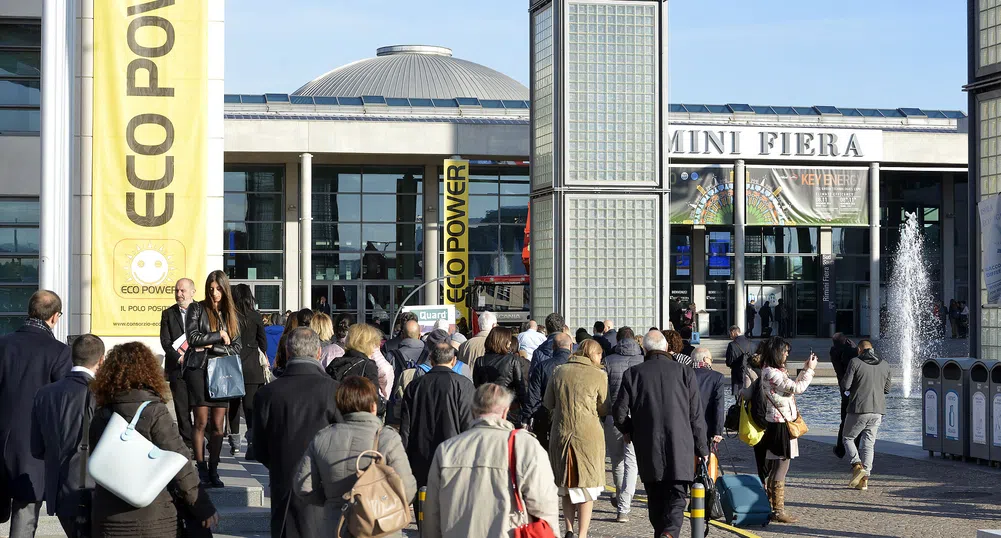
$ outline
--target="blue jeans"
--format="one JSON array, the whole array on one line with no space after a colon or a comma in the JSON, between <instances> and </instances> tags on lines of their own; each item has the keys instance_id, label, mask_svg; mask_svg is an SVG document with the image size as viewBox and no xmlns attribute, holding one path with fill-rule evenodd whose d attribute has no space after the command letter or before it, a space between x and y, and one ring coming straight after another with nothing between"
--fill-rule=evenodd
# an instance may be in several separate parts
<instances>
[{"instance_id":1,"label":"blue jeans","mask_svg":"<svg viewBox=\"0 0 1001 538\"><path fill-rule=\"evenodd\" d=\"M614 486L616 490L616 494L619 513L626 514L630 512L631 501L636 489L638 470L634 445L630 443L624 443L622 434L613 424L611 417L607 417L603 423L606 443L606 451L611 461Z\"/></svg>"},{"instance_id":2,"label":"blue jeans","mask_svg":"<svg viewBox=\"0 0 1001 538\"><path fill-rule=\"evenodd\" d=\"M843 444L852 464L861 463L867 476L871 473L874 454L874 446L882 418L880 414L858 414L848 413L845 420ZM856 449L855 438L860 438L861 442L858 449Z\"/></svg>"}]
</instances>

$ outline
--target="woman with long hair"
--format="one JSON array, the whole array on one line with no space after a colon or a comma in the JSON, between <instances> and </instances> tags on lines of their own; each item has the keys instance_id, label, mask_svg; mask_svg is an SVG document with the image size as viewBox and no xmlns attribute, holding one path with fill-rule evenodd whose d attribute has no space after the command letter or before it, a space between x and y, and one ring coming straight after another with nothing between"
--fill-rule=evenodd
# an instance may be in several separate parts
<instances>
[{"instance_id":1,"label":"woman with long hair","mask_svg":"<svg viewBox=\"0 0 1001 538\"><path fill-rule=\"evenodd\" d=\"M260 353L267 351L267 339L262 319L256 308L256 300L249 285L240 283L233 288L233 298L240 323L241 363L244 377L245 397L230 400L228 417L230 428L229 442L231 455L237 455L240 451L241 440L240 429L240 412L242 408L247 424L247 437L248 442L247 459L254 460L251 444L251 436L254 397L257 391L266 381L260 362Z\"/></svg>"},{"instance_id":2,"label":"woman with long hair","mask_svg":"<svg viewBox=\"0 0 1001 538\"><path fill-rule=\"evenodd\" d=\"M757 396L760 400L764 400L764 396L759 392L755 391L755 384L759 379L761 375L763 356L770 341L766 340L759 343L755 352L743 365L743 387L738 396L747 401L752 401L753 406L764 401L754 402L751 400ZM758 475L762 483L767 485L770 468L767 456L767 448L764 443L757 443L753 448Z\"/></svg>"},{"instance_id":3,"label":"woman with long hair","mask_svg":"<svg viewBox=\"0 0 1001 538\"><path fill-rule=\"evenodd\" d=\"M331 343L322 346L321 358L320 359L321 365L326 369L329 364L336 358L341 357L345 354L346 342L347 336L350 328L353 324L353 318L350 314L342 313L338 314L332 325L334 332Z\"/></svg>"},{"instance_id":4,"label":"woman with long hair","mask_svg":"<svg viewBox=\"0 0 1001 538\"><path fill-rule=\"evenodd\" d=\"M217 270L208 275L205 287L205 300L191 304L187 312L186 327L188 347L184 361L184 377L189 393L189 404L194 416L194 425L192 440L195 459L203 484L213 487L224 487L218 473L218 465L223 442L228 404L228 400L214 400L208 395L207 366L209 358L236 355L241 355L240 323L228 278L224 272ZM209 456L207 464L204 452L205 433L210 419L213 426L208 442Z\"/></svg>"},{"instance_id":5,"label":"woman with long hair","mask_svg":"<svg viewBox=\"0 0 1001 538\"><path fill-rule=\"evenodd\" d=\"M804 393L812 381L817 363L817 356L811 352L795 380L788 375L786 364L791 347L787 341L780 337L772 337L767 341L762 353L763 363L760 380L765 406L767 426L764 435L759 444L764 444L767 459L770 467L766 490L770 497L773 510L772 521L783 523L796 523L799 519L785 510L785 480L790 467L791 460L798 457L798 439L791 438L787 423L797 420L799 412L795 399L795 395Z\"/></svg>"},{"instance_id":6,"label":"woman with long hair","mask_svg":"<svg viewBox=\"0 0 1001 538\"><path fill-rule=\"evenodd\" d=\"M587 538L593 511L593 505L605 488L605 442L601 420L608 412L608 377L601 367L603 352L600 344L595 339L586 339L566 364L557 367L545 392L543 405L552 412L549 451L552 466L562 500L563 514L568 536Z\"/></svg>"},{"instance_id":7,"label":"woman with long hair","mask_svg":"<svg viewBox=\"0 0 1001 538\"><path fill-rule=\"evenodd\" d=\"M275 376L279 377L284 370L286 364L289 359L286 343L287 337L293 329L300 327L309 327L313 316L312 310L306 308L289 315L287 319L284 332L280 340L275 361Z\"/></svg>"},{"instance_id":8,"label":"woman with long hair","mask_svg":"<svg viewBox=\"0 0 1001 538\"><path fill-rule=\"evenodd\" d=\"M510 408L508 420L520 427L520 405L527 401L528 370L522 361L521 357L512 352L512 337L513 332L509 327L495 326L488 335L485 342L485 348L486 354L478 360L473 371L473 382L476 387L489 383L497 384L510 391L515 395L515 399Z\"/></svg>"},{"instance_id":9,"label":"woman with long hair","mask_svg":"<svg viewBox=\"0 0 1001 538\"><path fill-rule=\"evenodd\" d=\"M158 361L147 346L137 341L114 346L108 353L91 386L97 406L88 432L90 447L96 446L109 422L113 413L117 413L127 421L131 421L144 402L153 402L144 409L136 426L136 431L162 450L175 452L190 458L190 453L179 434L166 404L171 395ZM219 521L210 497L199 486L199 481L194 467L189 461L176 475L150 505L140 508L135 507L99 485L94 488L92 503L92 537L127 537L138 536L172 538L179 536L179 510L189 515L186 519L208 529Z\"/></svg>"},{"instance_id":10,"label":"woman with long hair","mask_svg":"<svg viewBox=\"0 0 1001 538\"><path fill-rule=\"evenodd\" d=\"M341 381L350 376L360 376L369 379L376 387L380 387L379 369L372 357L378 350L381 343L380 332L374 327L365 323L360 323L350 326L347 336L344 355L333 359L326 368L327 373L337 381Z\"/></svg>"},{"instance_id":11,"label":"woman with long hair","mask_svg":"<svg viewBox=\"0 0 1001 538\"><path fill-rule=\"evenodd\" d=\"M316 332L320 340L321 347L329 346L332 342L334 337L334 330L333 323L329 315L322 312L318 312L313 317L310 323L310 328L315 332Z\"/></svg>"}]
</instances>

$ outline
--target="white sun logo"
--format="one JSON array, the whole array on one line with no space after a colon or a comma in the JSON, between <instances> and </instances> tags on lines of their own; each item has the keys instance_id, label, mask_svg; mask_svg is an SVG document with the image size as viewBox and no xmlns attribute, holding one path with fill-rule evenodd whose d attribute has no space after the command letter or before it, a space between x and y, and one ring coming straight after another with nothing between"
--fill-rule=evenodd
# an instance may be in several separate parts
<instances>
[{"instance_id":1,"label":"white sun logo","mask_svg":"<svg viewBox=\"0 0 1001 538\"><path fill-rule=\"evenodd\" d=\"M145 247L137 246L135 254L127 255L130 264L125 268L131 275L131 280L145 286L156 286L165 281L169 275L171 266L171 256L166 255L162 246L158 248L148 243Z\"/></svg>"}]
</instances>

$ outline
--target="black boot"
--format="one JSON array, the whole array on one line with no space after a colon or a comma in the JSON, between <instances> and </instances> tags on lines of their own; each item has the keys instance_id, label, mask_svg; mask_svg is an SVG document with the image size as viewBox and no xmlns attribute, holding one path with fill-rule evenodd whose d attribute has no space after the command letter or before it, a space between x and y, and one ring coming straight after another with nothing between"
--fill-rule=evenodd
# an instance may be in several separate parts
<instances>
[{"instance_id":1,"label":"black boot","mask_svg":"<svg viewBox=\"0 0 1001 538\"><path fill-rule=\"evenodd\" d=\"M225 486L220 477L218 473L217 464L214 466L210 466L208 470L209 483L209 487L216 488L221 488Z\"/></svg>"},{"instance_id":2,"label":"black boot","mask_svg":"<svg viewBox=\"0 0 1001 538\"><path fill-rule=\"evenodd\" d=\"M224 487L223 483L220 479L218 472L218 468L223 441L222 436L213 436L209 442L209 456L208 469L209 487L218 488Z\"/></svg>"},{"instance_id":3,"label":"black boot","mask_svg":"<svg viewBox=\"0 0 1001 538\"><path fill-rule=\"evenodd\" d=\"M211 481L209 477L208 465L204 462L196 462L196 466L201 484L203 486L207 487L211 485Z\"/></svg>"}]
</instances>

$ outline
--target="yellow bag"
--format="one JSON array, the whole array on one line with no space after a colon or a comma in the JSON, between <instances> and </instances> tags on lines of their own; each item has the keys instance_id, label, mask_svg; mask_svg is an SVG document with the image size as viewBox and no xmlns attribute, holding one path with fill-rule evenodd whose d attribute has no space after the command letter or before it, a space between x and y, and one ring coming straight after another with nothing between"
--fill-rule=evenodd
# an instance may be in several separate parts
<instances>
[{"instance_id":1,"label":"yellow bag","mask_svg":"<svg viewBox=\"0 0 1001 538\"><path fill-rule=\"evenodd\" d=\"M740 412L739 435L739 439L750 446L754 446L759 443L764 435L765 430L758 427L752 418L750 407L750 402L746 401L741 401Z\"/></svg>"}]
</instances>

